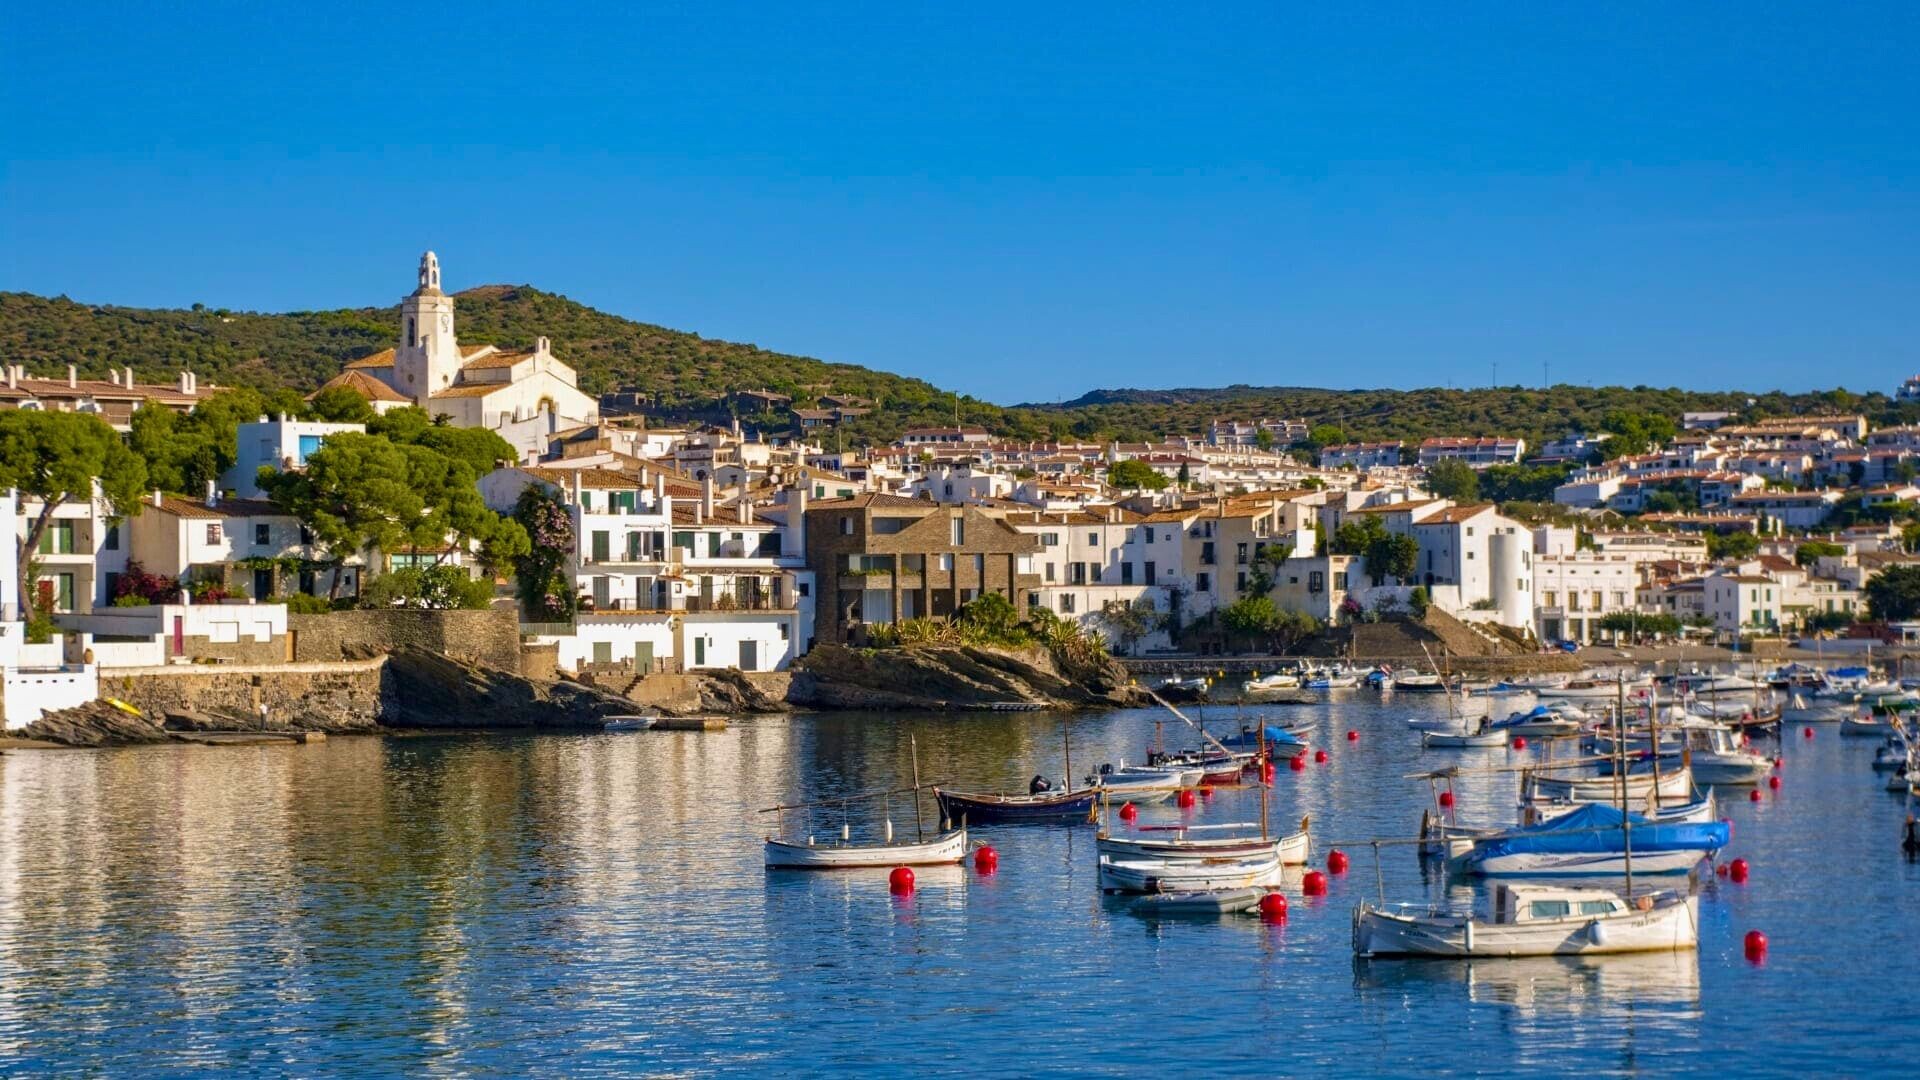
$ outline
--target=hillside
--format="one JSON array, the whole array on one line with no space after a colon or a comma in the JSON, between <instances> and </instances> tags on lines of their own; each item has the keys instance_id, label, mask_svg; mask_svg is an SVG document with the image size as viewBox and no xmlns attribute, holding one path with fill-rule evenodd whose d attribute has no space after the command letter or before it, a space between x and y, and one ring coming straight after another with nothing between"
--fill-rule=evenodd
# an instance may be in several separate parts
<instances>
[{"instance_id":1,"label":"hillside","mask_svg":"<svg viewBox=\"0 0 1920 1080\"><path fill-rule=\"evenodd\" d=\"M824 393L854 394L876 402L876 411L841 430L845 446L889 440L905 427L962 421L1013 438L1144 439L1171 433L1202 432L1211 418L1300 417L1339 428L1344 438L1413 440L1437 434L1520 434L1535 444L1574 428L1595 426L1611 410L1650 411L1676 416L1681 410L1724 409L1770 415L1842 409L1864 411L1879 419L1920 419L1920 409L1897 410L1885 395L1704 393L1670 389L1574 387L1396 391L1237 386L1164 390L1096 390L1065 404L1004 407L946 392L920 379L717 340L626 319L526 285L476 287L457 294L462 341L525 348L544 333L559 356L575 366L588 393L631 387L655 396L662 417L726 418L722 396L733 390L768 388L807 402ZM310 389L336 373L343 362L391 345L398 326L397 306L270 314L212 309L142 309L0 292L0 357L47 375L75 362L83 375L104 377L109 368L131 364L144 381L169 381L181 367L199 372L202 382ZM786 426L784 415L741 417L768 426Z\"/></svg>"}]
</instances>

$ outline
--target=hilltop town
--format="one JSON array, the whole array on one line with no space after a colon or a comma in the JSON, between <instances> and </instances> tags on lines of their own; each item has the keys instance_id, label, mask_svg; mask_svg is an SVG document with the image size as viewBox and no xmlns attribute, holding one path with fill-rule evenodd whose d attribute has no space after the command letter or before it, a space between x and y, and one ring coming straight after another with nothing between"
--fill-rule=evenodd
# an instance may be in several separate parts
<instances>
[{"instance_id":1,"label":"hilltop town","mask_svg":"<svg viewBox=\"0 0 1920 1080\"><path fill-rule=\"evenodd\" d=\"M182 668L219 671L359 660L395 644L390 628L342 645L341 615L482 611L501 634L473 658L647 702L699 675L734 679L743 694L779 700L781 676L824 647L884 648L961 639L1049 641L1134 658L1354 649L1356 627L1419 626L1449 652L1518 656L1599 643L1816 641L1833 650L1920 640L1920 424L1875 425L1863 414L1609 413L1601 424L1532 446L1524 436L1464 432L1415 440L1352 441L1336 426L1267 415L1217 416L1202 429L1143 440L1016 439L969 422L909 427L887 441L848 440L877 402L827 382L803 393L741 385L722 394L720 422L679 422L642 386L586 392L570 357L544 334L522 349L462 342L459 307L427 253L384 346L350 359L322 383L299 390L204 385L190 369L163 383L138 383L130 356L101 380L7 364L0 402L0 474L20 551L0 572L7 728ZM1888 395L1903 408L1920 401L1917 378Z\"/></svg>"}]
</instances>

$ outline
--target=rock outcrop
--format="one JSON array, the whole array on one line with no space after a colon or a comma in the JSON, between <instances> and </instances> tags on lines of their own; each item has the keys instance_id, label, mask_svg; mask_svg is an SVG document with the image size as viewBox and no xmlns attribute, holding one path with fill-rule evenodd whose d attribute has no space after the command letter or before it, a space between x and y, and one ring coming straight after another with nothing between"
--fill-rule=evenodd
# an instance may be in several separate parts
<instances>
[{"instance_id":1,"label":"rock outcrop","mask_svg":"<svg viewBox=\"0 0 1920 1080\"><path fill-rule=\"evenodd\" d=\"M76 707L47 713L15 734L26 739L77 747L95 747L173 742L175 737L150 718L133 714L109 703L97 700Z\"/></svg>"},{"instance_id":2,"label":"rock outcrop","mask_svg":"<svg viewBox=\"0 0 1920 1080\"><path fill-rule=\"evenodd\" d=\"M1061 663L1045 648L1002 649L972 646L919 646L879 650L856 649L835 645L819 645L795 664L788 700L795 705L818 708L857 709L977 709L1003 703L1023 703L1055 708L1132 706L1149 703L1143 691L1133 685L1127 672L1109 658L1077 665Z\"/></svg>"},{"instance_id":3,"label":"rock outcrop","mask_svg":"<svg viewBox=\"0 0 1920 1080\"><path fill-rule=\"evenodd\" d=\"M597 728L606 717L636 712L635 702L615 693L569 681L545 682L474 664L421 648L407 647L390 652L385 669L381 718L383 725L395 728L469 729L498 728L571 729Z\"/></svg>"}]
</instances>

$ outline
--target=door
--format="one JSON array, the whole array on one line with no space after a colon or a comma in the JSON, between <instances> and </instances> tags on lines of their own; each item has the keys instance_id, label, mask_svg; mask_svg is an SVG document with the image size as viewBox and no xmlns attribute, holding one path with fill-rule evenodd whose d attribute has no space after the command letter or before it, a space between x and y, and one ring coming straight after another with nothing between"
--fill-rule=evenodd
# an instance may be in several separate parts
<instances>
[{"instance_id":1,"label":"door","mask_svg":"<svg viewBox=\"0 0 1920 1080\"><path fill-rule=\"evenodd\" d=\"M611 642L599 641L592 644L593 664L607 664L612 663Z\"/></svg>"},{"instance_id":2,"label":"door","mask_svg":"<svg viewBox=\"0 0 1920 1080\"><path fill-rule=\"evenodd\" d=\"M635 644L635 669L637 673L646 673L651 671L653 667L653 642L642 641Z\"/></svg>"},{"instance_id":3,"label":"door","mask_svg":"<svg viewBox=\"0 0 1920 1080\"><path fill-rule=\"evenodd\" d=\"M596 610L608 610L611 605L611 580L608 576L594 577L593 592L594 605Z\"/></svg>"},{"instance_id":4,"label":"door","mask_svg":"<svg viewBox=\"0 0 1920 1080\"><path fill-rule=\"evenodd\" d=\"M757 641L741 641L739 645L739 670L744 672L757 671Z\"/></svg>"},{"instance_id":5,"label":"door","mask_svg":"<svg viewBox=\"0 0 1920 1080\"><path fill-rule=\"evenodd\" d=\"M184 654L184 616L177 615L173 617L172 637L173 655L178 657Z\"/></svg>"},{"instance_id":6,"label":"door","mask_svg":"<svg viewBox=\"0 0 1920 1080\"><path fill-rule=\"evenodd\" d=\"M696 636L693 640L694 652L694 666L700 667L705 665L706 651L706 638Z\"/></svg>"},{"instance_id":7,"label":"door","mask_svg":"<svg viewBox=\"0 0 1920 1080\"><path fill-rule=\"evenodd\" d=\"M274 591L274 572L270 569L256 569L253 573L252 597L259 602L272 599Z\"/></svg>"}]
</instances>

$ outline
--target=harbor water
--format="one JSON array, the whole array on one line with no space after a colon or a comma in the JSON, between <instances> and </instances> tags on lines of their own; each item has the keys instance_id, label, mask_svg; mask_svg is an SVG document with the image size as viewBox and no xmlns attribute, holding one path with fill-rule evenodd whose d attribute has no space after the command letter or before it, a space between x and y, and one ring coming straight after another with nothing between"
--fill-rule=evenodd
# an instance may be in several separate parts
<instances>
[{"instance_id":1,"label":"harbor water","mask_svg":"<svg viewBox=\"0 0 1920 1080\"><path fill-rule=\"evenodd\" d=\"M1097 891L1091 827L1015 826L974 830L1001 853L997 874L923 868L911 897L890 896L884 872L766 872L760 845L767 832L837 837L843 812L775 815L756 810L910 785L915 739L922 778L971 790L1023 790L1033 773L1062 778L1066 744L1076 773L1143 756L1161 720L1171 749L1196 743L1167 713L798 716L743 719L726 733L358 737L310 745L17 752L0 757L0 1073L371 1075L815 1074L1168 1075L1166 1070L1423 1076L1459 1072L1615 1075L1731 1070L1743 1075L1907 1073L1911 1067L1913 958L1920 953L1920 871L1898 849L1903 803L1869 767L1875 740L1785 732L1780 790L1721 792L1750 882L1704 876L1698 953L1528 961L1355 961L1349 943L1353 902L1471 897L1402 846L1374 852L1358 839L1414 836L1429 789L1404 775L1451 762L1473 772L1456 785L1461 821L1512 822L1518 778L1495 768L1531 759L1541 748L1423 752L1405 718L1445 707L1441 700L1356 690L1292 710L1330 761L1278 772L1269 800L1276 829L1310 818L1318 867L1333 839L1352 857L1325 899L1303 897L1293 876L1284 926L1247 917L1153 922ZM1139 823L1256 821L1262 802L1253 784L1180 808L1146 808ZM852 830L916 830L912 797L847 806ZM1750 928L1772 939L1764 964L1741 955ZM1204 710L1220 732L1238 728L1232 706Z\"/></svg>"}]
</instances>

